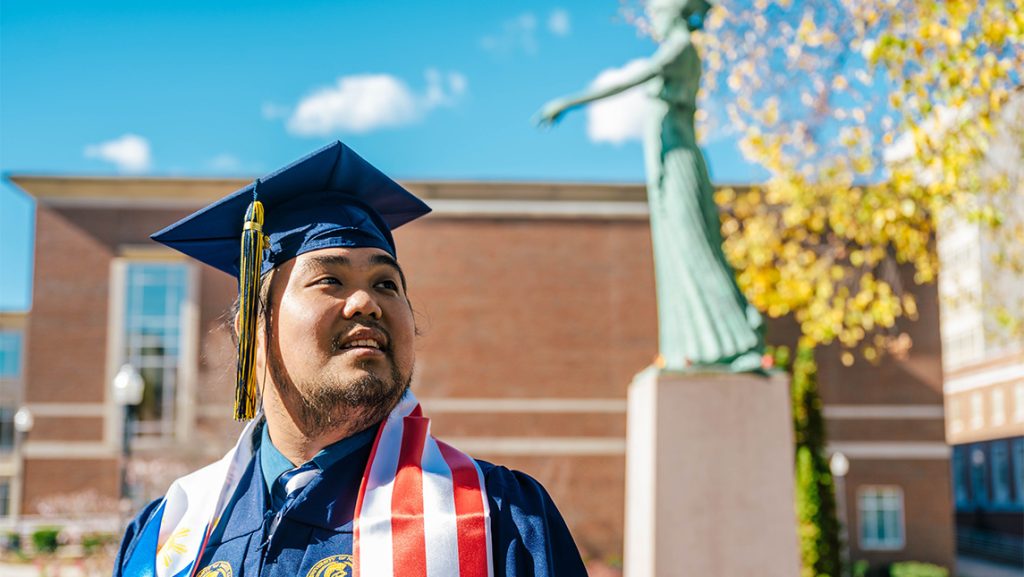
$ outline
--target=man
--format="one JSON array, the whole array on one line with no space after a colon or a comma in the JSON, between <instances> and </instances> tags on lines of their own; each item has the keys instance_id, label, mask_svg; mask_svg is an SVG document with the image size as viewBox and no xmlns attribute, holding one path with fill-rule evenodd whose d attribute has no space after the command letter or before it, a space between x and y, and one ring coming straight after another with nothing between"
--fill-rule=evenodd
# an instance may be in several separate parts
<instances>
[{"instance_id":1,"label":"man","mask_svg":"<svg viewBox=\"0 0 1024 577\"><path fill-rule=\"evenodd\" d=\"M154 239L239 278L240 306L235 322L240 341L235 418L252 419L233 450L216 463L176 481L165 496L146 507L128 527L114 569L115 577L351 576L585 576L585 570L570 533L544 489L526 475L471 458L433 438L409 385L413 371L415 324L391 230L430 211L428 207L338 141L221 200L154 235ZM256 396L261 396L262 410L256 413Z\"/></svg>"}]
</instances>

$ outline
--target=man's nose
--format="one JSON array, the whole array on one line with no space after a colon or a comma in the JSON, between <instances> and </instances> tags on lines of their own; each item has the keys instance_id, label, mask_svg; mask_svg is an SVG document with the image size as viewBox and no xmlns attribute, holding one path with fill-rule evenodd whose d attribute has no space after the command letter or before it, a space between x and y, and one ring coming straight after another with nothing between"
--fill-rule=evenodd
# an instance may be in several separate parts
<instances>
[{"instance_id":1,"label":"man's nose","mask_svg":"<svg viewBox=\"0 0 1024 577\"><path fill-rule=\"evenodd\" d=\"M371 294L365 290L354 290L346 299L343 311L345 318L350 319L360 315L369 316L375 319L380 319L382 315L382 310Z\"/></svg>"}]
</instances>

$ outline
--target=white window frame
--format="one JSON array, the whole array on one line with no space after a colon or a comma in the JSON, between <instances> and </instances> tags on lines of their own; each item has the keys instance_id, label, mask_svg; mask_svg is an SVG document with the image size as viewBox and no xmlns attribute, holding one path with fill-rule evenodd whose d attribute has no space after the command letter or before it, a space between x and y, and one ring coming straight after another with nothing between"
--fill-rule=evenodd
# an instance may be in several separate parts
<instances>
[{"instance_id":1,"label":"white window frame","mask_svg":"<svg viewBox=\"0 0 1024 577\"><path fill-rule=\"evenodd\" d=\"M905 500L902 488L897 485L864 485L857 488L857 511L858 519L857 536L860 549L866 551L894 551L903 550L906 545ZM895 493L899 503L898 518L899 542L878 542L874 540L865 540L864 531L866 517L865 512L861 505L863 499L868 492L877 493L884 491L891 491Z\"/></svg>"},{"instance_id":2,"label":"white window frame","mask_svg":"<svg viewBox=\"0 0 1024 577\"><path fill-rule=\"evenodd\" d=\"M1024 422L1024 382L1018 382L1014 384L1014 421L1020 423Z\"/></svg>"},{"instance_id":3,"label":"white window frame","mask_svg":"<svg viewBox=\"0 0 1024 577\"><path fill-rule=\"evenodd\" d=\"M950 424L952 434L953 433L959 433L963 431L964 427L962 405L960 398L949 398L948 405L949 403Z\"/></svg>"}]
</instances>

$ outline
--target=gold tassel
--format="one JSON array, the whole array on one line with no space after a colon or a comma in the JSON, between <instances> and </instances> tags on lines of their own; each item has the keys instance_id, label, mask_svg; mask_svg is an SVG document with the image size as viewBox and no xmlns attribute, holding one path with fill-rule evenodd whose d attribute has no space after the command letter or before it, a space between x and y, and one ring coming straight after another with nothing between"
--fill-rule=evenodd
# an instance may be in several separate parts
<instances>
[{"instance_id":1,"label":"gold tassel","mask_svg":"<svg viewBox=\"0 0 1024 577\"><path fill-rule=\"evenodd\" d=\"M242 421L251 420L256 415L257 395L257 387L255 375L256 325L261 267L266 238L263 232L264 212L262 203L255 199L255 190L254 199L247 208L241 240L241 250L239 284L239 320L240 332L239 337L234 414L235 420Z\"/></svg>"}]
</instances>

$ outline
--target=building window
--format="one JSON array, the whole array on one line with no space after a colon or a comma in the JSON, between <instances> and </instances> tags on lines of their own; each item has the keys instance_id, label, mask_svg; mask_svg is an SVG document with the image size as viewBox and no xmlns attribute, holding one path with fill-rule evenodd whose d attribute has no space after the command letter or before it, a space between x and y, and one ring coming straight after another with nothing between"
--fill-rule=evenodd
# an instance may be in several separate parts
<instances>
[{"instance_id":1,"label":"building window","mask_svg":"<svg viewBox=\"0 0 1024 577\"><path fill-rule=\"evenodd\" d=\"M21 360L22 336L20 331L8 330L0 330L0 379L9 379L14 380L20 378L21 368Z\"/></svg>"},{"instance_id":2,"label":"building window","mask_svg":"<svg viewBox=\"0 0 1024 577\"><path fill-rule=\"evenodd\" d=\"M0 518L10 517L11 513L11 477L0 477Z\"/></svg>"},{"instance_id":3,"label":"building window","mask_svg":"<svg viewBox=\"0 0 1024 577\"><path fill-rule=\"evenodd\" d=\"M1005 442L998 441L991 444L992 474L993 498L994 504L1001 505L1010 503L1010 469L1007 448Z\"/></svg>"},{"instance_id":4,"label":"building window","mask_svg":"<svg viewBox=\"0 0 1024 577\"><path fill-rule=\"evenodd\" d=\"M1013 460L1013 474L1014 480L1013 484L1015 488L1016 498L1017 503L1024 504L1024 438L1018 438L1011 441Z\"/></svg>"},{"instance_id":5,"label":"building window","mask_svg":"<svg viewBox=\"0 0 1024 577\"><path fill-rule=\"evenodd\" d=\"M986 505L989 501L988 476L988 470L986 464L986 456L984 451L980 445L971 446L970 453L971 500L978 505Z\"/></svg>"},{"instance_id":6,"label":"building window","mask_svg":"<svg viewBox=\"0 0 1024 577\"><path fill-rule=\"evenodd\" d=\"M1014 387L1014 420L1017 422L1024 422L1024 383L1016 383Z\"/></svg>"},{"instance_id":7,"label":"building window","mask_svg":"<svg viewBox=\"0 0 1024 577\"><path fill-rule=\"evenodd\" d=\"M860 545L862 550L891 550L904 548L903 492L898 486L870 486L859 489L858 507L860 526Z\"/></svg>"},{"instance_id":8,"label":"building window","mask_svg":"<svg viewBox=\"0 0 1024 577\"><path fill-rule=\"evenodd\" d=\"M1001 388L996 388L991 391L991 424L994 426L999 426L1005 423L1005 394Z\"/></svg>"},{"instance_id":9,"label":"building window","mask_svg":"<svg viewBox=\"0 0 1024 577\"><path fill-rule=\"evenodd\" d=\"M969 498L967 490L967 483L965 457L965 447L961 446L954 446L952 453L952 479L954 492L955 502L958 508L969 504Z\"/></svg>"},{"instance_id":10,"label":"building window","mask_svg":"<svg viewBox=\"0 0 1024 577\"><path fill-rule=\"evenodd\" d=\"M0 453L12 451L15 443L15 433L13 425L13 417L19 404L21 384L22 334L21 330L0 330Z\"/></svg>"},{"instance_id":11,"label":"building window","mask_svg":"<svg viewBox=\"0 0 1024 577\"><path fill-rule=\"evenodd\" d=\"M0 406L0 454L11 452L14 448L15 444L16 432L14 426L14 416L16 412L15 408L11 406Z\"/></svg>"},{"instance_id":12,"label":"building window","mask_svg":"<svg viewBox=\"0 0 1024 577\"><path fill-rule=\"evenodd\" d=\"M145 384L142 402L137 408L136 434L140 436L171 436L174 430L175 401L179 377L179 369L184 335L183 310L187 301L188 269L185 263L151 262L128 262L125 268L123 343L124 362L132 364L142 376Z\"/></svg>"},{"instance_id":13,"label":"building window","mask_svg":"<svg viewBox=\"0 0 1024 577\"><path fill-rule=\"evenodd\" d=\"M951 428L951 432L956 433L963 431L963 417L960 399L954 398L949 400L949 408Z\"/></svg>"},{"instance_id":14,"label":"building window","mask_svg":"<svg viewBox=\"0 0 1024 577\"><path fill-rule=\"evenodd\" d=\"M983 398L981 392L976 392L971 395L970 406L971 404L971 429L980 429L984 425L983 402Z\"/></svg>"}]
</instances>

